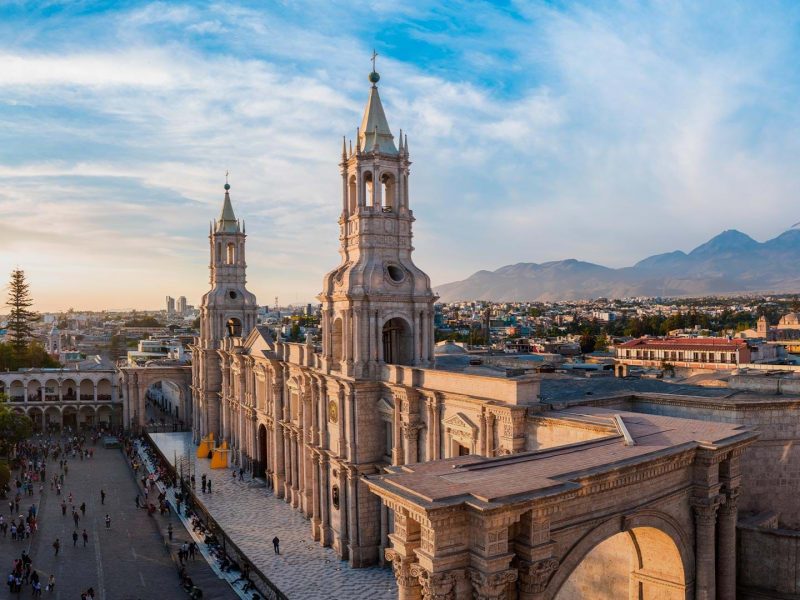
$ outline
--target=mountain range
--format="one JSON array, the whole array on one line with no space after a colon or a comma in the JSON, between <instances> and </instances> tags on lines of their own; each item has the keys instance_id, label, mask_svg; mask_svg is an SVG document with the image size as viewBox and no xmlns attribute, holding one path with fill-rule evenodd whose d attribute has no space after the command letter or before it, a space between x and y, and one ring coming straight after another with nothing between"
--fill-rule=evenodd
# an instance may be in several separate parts
<instances>
[{"instance_id":1,"label":"mountain range","mask_svg":"<svg viewBox=\"0 0 800 600\"><path fill-rule=\"evenodd\" d=\"M540 263L519 263L502 267L494 271L480 270L464 280L438 286L435 290L444 302L481 299L492 301L550 301L588 299L601 297L614 298L645 296L654 297L702 296L752 292L787 293L800 292L800 229L793 227L773 239L760 243L738 230L726 230L688 253L677 251L651 256L629 267L615 269L573 259Z\"/></svg>"}]
</instances>

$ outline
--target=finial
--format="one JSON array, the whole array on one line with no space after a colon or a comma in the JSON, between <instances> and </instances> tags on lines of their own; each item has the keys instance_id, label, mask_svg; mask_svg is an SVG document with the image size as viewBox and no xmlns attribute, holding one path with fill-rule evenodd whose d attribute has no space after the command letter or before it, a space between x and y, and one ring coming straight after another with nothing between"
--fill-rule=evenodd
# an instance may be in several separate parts
<instances>
[{"instance_id":1,"label":"finial","mask_svg":"<svg viewBox=\"0 0 800 600\"><path fill-rule=\"evenodd\" d=\"M230 188L230 186L228 182L229 172L230 171L226 170L225 179L226 179L224 187L224 188L227 192Z\"/></svg>"},{"instance_id":2,"label":"finial","mask_svg":"<svg viewBox=\"0 0 800 600\"><path fill-rule=\"evenodd\" d=\"M347 149L346 136L343 136L343 140L342 155L343 158L347 158Z\"/></svg>"},{"instance_id":3,"label":"finial","mask_svg":"<svg viewBox=\"0 0 800 600\"><path fill-rule=\"evenodd\" d=\"M378 53L373 48L372 58L371 56L372 64L372 71L369 75L369 80L373 85L375 88L377 83L380 79L380 75L376 71L376 60Z\"/></svg>"},{"instance_id":4,"label":"finial","mask_svg":"<svg viewBox=\"0 0 800 600\"><path fill-rule=\"evenodd\" d=\"M400 129L399 138L399 153L402 154L403 152L403 134L402 129Z\"/></svg>"},{"instance_id":5,"label":"finial","mask_svg":"<svg viewBox=\"0 0 800 600\"><path fill-rule=\"evenodd\" d=\"M360 128L361 127L357 127L356 138L357 144L356 148L356 152L359 153L361 152Z\"/></svg>"}]
</instances>

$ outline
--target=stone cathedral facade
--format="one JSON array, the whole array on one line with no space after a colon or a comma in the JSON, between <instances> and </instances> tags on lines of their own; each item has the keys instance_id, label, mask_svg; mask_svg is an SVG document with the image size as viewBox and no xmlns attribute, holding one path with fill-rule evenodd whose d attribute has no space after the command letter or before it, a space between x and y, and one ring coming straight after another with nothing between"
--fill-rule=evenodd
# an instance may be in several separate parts
<instances>
[{"instance_id":1,"label":"stone cathedral facade","mask_svg":"<svg viewBox=\"0 0 800 600\"><path fill-rule=\"evenodd\" d=\"M409 145L405 137L392 135L378 93L376 72L354 147L344 143L341 158L340 265L322 279L322 342L287 343L256 324L256 298L246 289L245 228L235 217L227 184L222 212L209 232L211 288L201 302L201 333L193 348L192 417L195 440L210 433L230 444L235 462L268 479L278 496L309 518L310 536L356 567L391 561L401 600L571 600L586 597L706 600L735 597L737 504L742 488L741 456L757 435L746 426L635 412L641 399L620 396L540 403L538 377L476 375L437 368L434 355L433 306L436 299L427 276L413 262Z\"/></svg>"},{"instance_id":2,"label":"stone cathedral facade","mask_svg":"<svg viewBox=\"0 0 800 600\"><path fill-rule=\"evenodd\" d=\"M434 370L433 294L428 276L414 264L409 184L410 160L407 137L392 135L378 92L378 73L372 72L369 97L354 146L343 145L341 163L340 265L322 279L322 346L272 339L266 328L255 326L256 299L246 290L244 229L234 215L227 183L223 211L210 230L211 290L202 298L201 333L194 346L192 395L195 403L193 430L196 440L211 432L231 445L235 462L250 466L256 475L269 477L277 495L309 517L313 539L332 547L355 567L381 562L393 526L391 515L361 479L363 475L380 473L385 467L475 453L492 456L526 448L525 405L535 401L539 387L536 381L493 379Z\"/></svg>"}]
</instances>

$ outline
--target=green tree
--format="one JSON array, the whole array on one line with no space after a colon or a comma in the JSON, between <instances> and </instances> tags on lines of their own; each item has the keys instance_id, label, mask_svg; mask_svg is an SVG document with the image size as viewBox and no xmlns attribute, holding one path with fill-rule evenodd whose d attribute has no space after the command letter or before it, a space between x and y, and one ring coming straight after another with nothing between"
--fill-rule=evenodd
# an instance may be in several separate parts
<instances>
[{"instance_id":1,"label":"green tree","mask_svg":"<svg viewBox=\"0 0 800 600\"><path fill-rule=\"evenodd\" d=\"M595 338L592 334L589 328L585 329L580 338L580 345L582 353L590 353L594 351L595 347Z\"/></svg>"},{"instance_id":2,"label":"green tree","mask_svg":"<svg viewBox=\"0 0 800 600\"><path fill-rule=\"evenodd\" d=\"M19 413L10 409L4 399L0 406L0 456L8 457L11 452L15 449L16 445L27 438L32 434L33 426L31 419L26 415Z\"/></svg>"},{"instance_id":3,"label":"green tree","mask_svg":"<svg viewBox=\"0 0 800 600\"><path fill-rule=\"evenodd\" d=\"M608 337L605 332L603 332L595 338L595 350L604 351L608 349L610 343Z\"/></svg>"},{"instance_id":4,"label":"green tree","mask_svg":"<svg viewBox=\"0 0 800 600\"><path fill-rule=\"evenodd\" d=\"M33 323L38 319L38 315L30 309L33 303L23 270L17 268L12 271L9 286L8 298L6 303L10 310L8 321L8 329L10 334L12 347L17 358L22 360L26 353L28 345L33 333Z\"/></svg>"},{"instance_id":5,"label":"green tree","mask_svg":"<svg viewBox=\"0 0 800 600\"><path fill-rule=\"evenodd\" d=\"M126 339L124 335L115 334L117 335L112 335L109 346L109 355L111 360L115 361L125 357L127 354L127 348Z\"/></svg>"}]
</instances>

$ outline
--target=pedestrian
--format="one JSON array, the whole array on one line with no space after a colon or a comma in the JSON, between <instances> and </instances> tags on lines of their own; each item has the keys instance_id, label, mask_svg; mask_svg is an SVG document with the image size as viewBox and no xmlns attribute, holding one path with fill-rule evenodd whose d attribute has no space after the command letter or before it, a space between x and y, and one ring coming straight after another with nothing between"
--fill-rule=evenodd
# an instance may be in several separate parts
<instances>
[{"instance_id":1,"label":"pedestrian","mask_svg":"<svg viewBox=\"0 0 800 600\"><path fill-rule=\"evenodd\" d=\"M73 547L76 547L79 536L79 535L76 529L73 533L72 535L73 543Z\"/></svg>"},{"instance_id":2,"label":"pedestrian","mask_svg":"<svg viewBox=\"0 0 800 600\"><path fill-rule=\"evenodd\" d=\"M54 555L57 556L59 552L60 546L60 541L57 537L53 544L54 551L55 551Z\"/></svg>"},{"instance_id":3,"label":"pedestrian","mask_svg":"<svg viewBox=\"0 0 800 600\"><path fill-rule=\"evenodd\" d=\"M73 519L76 528L78 527L79 519L80 519L79 515L77 511L73 511Z\"/></svg>"},{"instance_id":4,"label":"pedestrian","mask_svg":"<svg viewBox=\"0 0 800 600\"><path fill-rule=\"evenodd\" d=\"M193 560L195 560L196 554L198 547L195 541L192 541L189 545L188 551L190 556Z\"/></svg>"},{"instance_id":5,"label":"pedestrian","mask_svg":"<svg viewBox=\"0 0 800 600\"><path fill-rule=\"evenodd\" d=\"M102 489L100 490L101 500L101 504L104 504L105 499L106 495L105 491Z\"/></svg>"},{"instance_id":6,"label":"pedestrian","mask_svg":"<svg viewBox=\"0 0 800 600\"><path fill-rule=\"evenodd\" d=\"M279 548L279 544L280 540L277 536L275 536L272 541L274 549L274 553L276 554L280 554Z\"/></svg>"},{"instance_id":7,"label":"pedestrian","mask_svg":"<svg viewBox=\"0 0 800 600\"><path fill-rule=\"evenodd\" d=\"M209 493L211 493L211 480L209 479L206 484L208 494Z\"/></svg>"},{"instance_id":8,"label":"pedestrian","mask_svg":"<svg viewBox=\"0 0 800 600\"><path fill-rule=\"evenodd\" d=\"M243 481L243 479L244 469L240 467L239 472L239 481Z\"/></svg>"},{"instance_id":9,"label":"pedestrian","mask_svg":"<svg viewBox=\"0 0 800 600\"><path fill-rule=\"evenodd\" d=\"M88 542L88 534L86 530L87 529L84 529L82 534L83 540L83 544L85 548Z\"/></svg>"},{"instance_id":10,"label":"pedestrian","mask_svg":"<svg viewBox=\"0 0 800 600\"><path fill-rule=\"evenodd\" d=\"M107 514L106 513L105 520L106 529L110 529L111 523L111 519L109 515Z\"/></svg>"},{"instance_id":11,"label":"pedestrian","mask_svg":"<svg viewBox=\"0 0 800 600\"><path fill-rule=\"evenodd\" d=\"M66 514L66 510L67 506L66 501L62 500L61 507L62 512L62 516L65 516Z\"/></svg>"},{"instance_id":12,"label":"pedestrian","mask_svg":"<svg viewBox=\"0 0 800 600\"><path fill-rule=\"evenodd\" d=\"M173 527L171 523L168 526L168 530L167 528L169 540L172 541L173 537Z\"/></svg>"},{"instance_id":13,"label":"pedestrian","mask_svg":"<svg viewBox=\"0 0 800 600\"><path fill-rule=\"evenodd\" d=\"M52 573L49 577L47 587L46 586L47 591L51 592L54 590L56 582L55 578L53 574Z\"/></svg>"},{"instance_id":14,"label":"pedestrian","mask_svg":"<svg viewBox=\"0 0 800 600\"><path fill-rule=\"evenodd\" d=\"M135 504L137 509L140 508L139 499L139 495L137 494L135 498Z\"/></svg>"},{"instance_id":15,"label":"pedestrian","mask_svg":"<svg viewBox=\"0 0 800 600\"><path fill-rule=\"evenodd\" d=\"M82 516L85 516L86 509L86 505L84 501L80 506L80 510L82 514Z\"/></svg>"}]
</instances>

